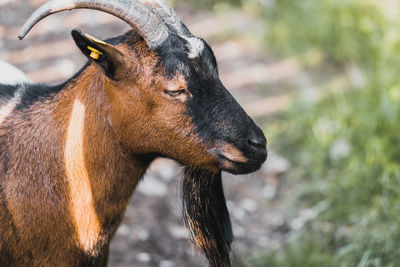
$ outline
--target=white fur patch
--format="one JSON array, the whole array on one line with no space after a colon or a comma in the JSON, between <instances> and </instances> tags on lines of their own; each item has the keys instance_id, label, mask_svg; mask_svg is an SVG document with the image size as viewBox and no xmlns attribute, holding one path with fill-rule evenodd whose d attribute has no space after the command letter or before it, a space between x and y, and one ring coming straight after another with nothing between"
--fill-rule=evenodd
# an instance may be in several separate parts
<instances>
[{"instance_id":1,"label":"white fur patch","mask_svg":"<svg viewBox=\"0 0 400 267\"><path fill-rule=\"evenodd\" d=\"M199 38L195 37L184 37L185 39L188 43L187 47L188 47L190 51L188 54L188 58L193 59L199 57L202 53L204 49L204 45L203 41Z\"/></svg>"},{"instance_id":2,"label":"white fur patch","mask_svg":"<svg viewBox=\"0 0 400 267\"><path fill-rule=\"evenodd\" d=\"M64 159L68 183L70 191L70 202L71 214L74 221L79 244L86 253L91 253L99 239L101 230L100 223L95 209L91 185L89 175L85 165L84 137L85 115L85 107L77 98L74 102L71 116L67 132L64 155Z\"/></svg>"},{"instance_id":3,"label":"white fur patch","mask_svg":"<svg viewBox=\"0 0 400 267\"><path fill-rule=\"evenodd\" d=\"M0 61L0 83L13 85L23 83L32 83L31 81L22 71L15 67L10 64L3 61Z\"/></svg>"}]
</instances>

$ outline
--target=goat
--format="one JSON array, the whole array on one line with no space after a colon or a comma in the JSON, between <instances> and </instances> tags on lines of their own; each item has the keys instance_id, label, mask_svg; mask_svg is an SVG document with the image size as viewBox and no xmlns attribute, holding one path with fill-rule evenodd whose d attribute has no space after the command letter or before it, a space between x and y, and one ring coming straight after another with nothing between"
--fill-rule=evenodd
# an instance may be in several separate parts
<instances>
[{"instance_id":1,"label":"goat","mask_svg":"<svg viewBox=\"0 0 400 267\"><path fill-rule=\"evenodd\" d=\"M158 157L168 157L185 166L183 188L183 214L194 243L205 255L211 266L231 266L229 254L233 237L221 181L221 170L236 174L253 172L260 168L267 156L266 140L262 131L245 112L220 81L216 60L210 47L205 41L192 35L164 0L68 0L50 0L37 9L23 26L19 38L23 38L35 24L46 16L65 10L84 8L99 10L117 16L133 28L121 36L102 41L73 29L72 36L77 46L89 61L79 72L66 82L54 86L24 83L13 85L0 85L0 187L0 263L5 266L106 266L110 240L118 227L133 191L153 160Z\"/></svg>"}]
</instances>

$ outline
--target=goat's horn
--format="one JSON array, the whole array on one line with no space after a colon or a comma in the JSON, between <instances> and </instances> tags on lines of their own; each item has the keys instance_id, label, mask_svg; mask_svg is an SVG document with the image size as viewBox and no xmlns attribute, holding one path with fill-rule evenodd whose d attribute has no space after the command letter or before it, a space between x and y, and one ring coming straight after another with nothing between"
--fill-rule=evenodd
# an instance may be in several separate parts
<instances>
[{"instance_id":1,"label":"goat's horn","mask_svg":"<svg viewBox=\"0 0 400 267\"><path fill-rule=\"evenodd\" d=\"M19 35L19 39L23 39L35 24L44 18L52 14L66 10L81 9L81 8L99 10L113 15L128 23L131 27L135 28L146 41L149 47L153 49L161 45L167 38L169 34L168 29L158 16L151 11L148 7L138 1L122 0L116 0L114 1L108 0L50 0L37 9L29 18L25 23Z\"/></svg>"},{"instance_id":2,"label":"goat's horn","mask_svg":"<svg viewBox=\"0 0 400 267\"><path fill-rule=\"evenodd\" d=\"M142 0L142 2L146 5L151 7L155 13L159 15L163 20L164 22L174 28L179 35L186 36L192 36L192 35L185 25L184 25L171 7L165 0Z\"/></svg>"}]
</instances>

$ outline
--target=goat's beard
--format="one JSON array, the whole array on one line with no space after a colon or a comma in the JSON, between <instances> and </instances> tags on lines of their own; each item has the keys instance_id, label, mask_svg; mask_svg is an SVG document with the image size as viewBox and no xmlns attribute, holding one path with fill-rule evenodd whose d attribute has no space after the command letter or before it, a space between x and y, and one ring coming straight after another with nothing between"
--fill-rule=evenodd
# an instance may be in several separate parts
<instances>
[{"instance_id":1,"label":"goat's beard","mask_svg":"<svg viewBox=\"0 0 400 267\"><path fill-rule=\"evenodd\" d=\"M222 267L231 266L231 263L229 254L233 237L230 218L226 205L221 177L221 172L213 173L207 170L194 168L185 168L184 175L182 192L183 204L183 216L187 227L191 233L191 240L204 254L212 267Z\"/></svg>"}]
</instances>

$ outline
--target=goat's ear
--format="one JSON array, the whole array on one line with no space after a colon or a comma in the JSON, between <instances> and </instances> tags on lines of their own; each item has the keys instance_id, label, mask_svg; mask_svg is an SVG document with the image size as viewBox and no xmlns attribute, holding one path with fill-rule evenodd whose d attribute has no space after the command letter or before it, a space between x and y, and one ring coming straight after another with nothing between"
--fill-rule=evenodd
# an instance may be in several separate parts
<instances>
[{"instance_id":1,"label":"goat's ear","mask_svg":"<svg viewBox=\"0 0 400 267\"><path fill-rule=\"evenodd\" d=\"M119 80L123 78L126 73L126 67L124 59L124 54L114 46L91 36L86 34L83 35L80 30L74 29L71 33L74 40L76 44L83 54L96 64L101 67L105 74L111 79L115 80Z\"/></svg>"}]
</instances>

